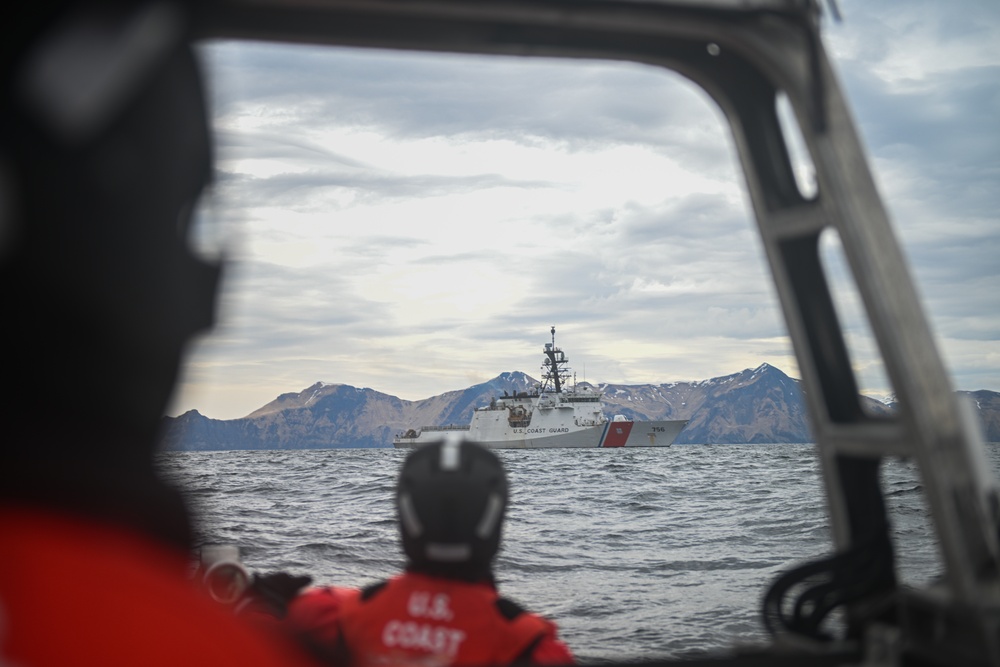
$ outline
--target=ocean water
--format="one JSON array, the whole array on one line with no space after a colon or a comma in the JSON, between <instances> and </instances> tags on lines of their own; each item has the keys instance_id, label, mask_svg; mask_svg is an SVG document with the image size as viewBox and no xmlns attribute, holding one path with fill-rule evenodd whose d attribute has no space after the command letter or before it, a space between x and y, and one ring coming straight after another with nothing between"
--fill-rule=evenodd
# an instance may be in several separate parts
<instances>
[{"instance_id":1,"label":"ocean water","mask_svg":"<svg viewBox=\"0 0 1000 667\"><path fill-rule=\"evenodd\" d=\"M682 446L628 450L564 450L498 451L507 468L512 496L496 573L501 593L557 622L561 636L583 662L678 657L739 644L759 644L767 639L760 620L760 601L772 579L793 565L831 552L831 540L814 447L810 445ZM392 503L395 478L405 450L175 452L161 454L161 470L184 489L199 518L200 543L238 545L248 569L259 572L284 571L313 576L315 583L361 586L392 575L403 565ZM940 574L940 560L914 465L888 460L883 468L883 484L896 537L897 560L904 584L925 584ZM1000 444L986 450L994 471L1000 470Z\"/></svg>"}]
</instances>

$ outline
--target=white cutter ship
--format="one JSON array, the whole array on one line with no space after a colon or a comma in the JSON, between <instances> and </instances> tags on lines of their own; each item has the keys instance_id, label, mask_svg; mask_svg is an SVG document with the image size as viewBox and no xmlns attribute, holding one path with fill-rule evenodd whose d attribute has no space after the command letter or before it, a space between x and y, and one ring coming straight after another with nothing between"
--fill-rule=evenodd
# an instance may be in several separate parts
<instances>
[{"instance_id":1,"label":"white cutter ship","mask_svg":"<svg viewBox=\"0 0 1000 667\"><path fill-rule=\"evenodd\" d=\"M393 439L395 448L411 448L442 440L446 435L458 433L469 440L491 448L568 448L669 447L686 424L688 420L633 421L619 415L610 420L603 414L602 405L603 392L586 387L567 387L570 370L566 365L568 360L561 348L555 346L555 327L551 330L552 342L544 345L543 382L531 392L518 392L493 398L488 406L476 408L469 426L438 426L410 429Z\"/></svg>"}]
</instances>

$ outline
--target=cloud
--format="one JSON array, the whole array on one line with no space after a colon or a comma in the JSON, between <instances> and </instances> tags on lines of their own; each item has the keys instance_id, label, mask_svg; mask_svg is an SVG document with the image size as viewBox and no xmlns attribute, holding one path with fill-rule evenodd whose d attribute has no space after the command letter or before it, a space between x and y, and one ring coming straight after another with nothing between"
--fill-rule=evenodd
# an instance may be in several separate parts
<instances>
[{"instance_id":1,"label":"cloud","mask_svg":"<svg viewBox=\"0 0 1000 667\"><path fill-rule=\"evenodd\" d=\"M892 2L843 2L845 24L827 31L861 133L871 153L873 169L943 351L958 386L965 388L1000 387L1000 367L995 360L1000 336L1000 302L994 286L1000 282L1000 265L997 261L1000 161L1000 52L994 46L1000 38L1000 6L988 1L963 3L960 12L931 1L908 3L904 11Z\"/></svg>"},{"instance_id":2,"label":"cloud","mask_svg":"<svg viewBox=\"0 0 1000 667\"><path fill-rule=\"evenodd\" d=\"M214 97L218 120L224 127L239 118L239 125L272 128L299 135L314 135L330 128L370 128L393 140L448 136L465 141L489 139L554 144L569 150L588 150L607 145L637 144L682 152L682 158L698 160L701 166L726 162L725 141L720 143L717 130L723 116L704 92L675 73L649 65L570 61L557 59L443 54L401 54L385 51L255 44L221 43L205 51L207 59L226 88L219 87ZM230 79L238 79L242 85L228 86Z\"/></svg>"},{"instance_id":3,"label":"cloud","mask_svg":"<svg viewBox=\"0 0 1000 667\"><path fill-rule=\"evenodd\" d=\"M224 293L223 326L194 353L176 410L195 406L213 417L245 415L282 391L299 390L317 380L368 386L408 398L422 398L509 370L536 371L538 350L554 324L577 369L602 382L659 382L701 379L771 363L793 374L797 371L726 122L709 96L675 73L638 64L405 53L280 45L217 43L202 50L211 75L219 157L215 216L231 235L232 266ZM1000 15L994 2L969 2L958 12L936 2L895 3L841 0L845 23L826 26L827 38L880 186L959 387L1000 387L997 209L1000 168ZM875 349L861 327L851 326L858 367L872 367ZM862 386L884 390L866 371Z\"/></svg>"}]
</instances>

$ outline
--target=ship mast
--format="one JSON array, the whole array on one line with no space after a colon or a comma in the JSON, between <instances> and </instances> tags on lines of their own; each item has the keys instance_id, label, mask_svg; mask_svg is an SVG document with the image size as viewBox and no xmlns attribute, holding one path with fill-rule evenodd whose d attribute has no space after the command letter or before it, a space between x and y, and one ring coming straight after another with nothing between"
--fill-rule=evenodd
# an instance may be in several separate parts
<instances>
[{"instance_id":1,"label":"ship mast","mask_svg":"<svg viewBox=\"0 0 1000 667\"><path fill-rule=\"evenodd\" d=\"M563 381L568 377L570 369L562 367L569 361L561 349L555 346L555 326L551 327L552 342L545 344L543 351L547 358L543 361L543 391L548 390L551 382L552 390L557 394L562 392Z\"/></svg>"}]
</instances>

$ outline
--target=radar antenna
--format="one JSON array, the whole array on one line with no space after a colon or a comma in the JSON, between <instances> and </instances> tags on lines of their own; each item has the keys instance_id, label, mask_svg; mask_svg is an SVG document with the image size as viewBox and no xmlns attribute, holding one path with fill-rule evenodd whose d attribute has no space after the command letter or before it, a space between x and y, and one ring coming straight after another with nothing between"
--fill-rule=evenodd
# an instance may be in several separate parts
<instances>
[{"instance_id":1,"label":"radar antenna","mask_svg":"<svg viewBox=\"0 0 1000 667\"><path fill-rule=\"evenodd\" d=\"M562 388L571 372L569 368L563 366L569 361L562 350L555 345L555 325L551 329L552 342L545 344L543 352L546 356L542 365L543 377L542 391L551 391L557 394L562 393Z\"/></svg>"}]
</instances>

